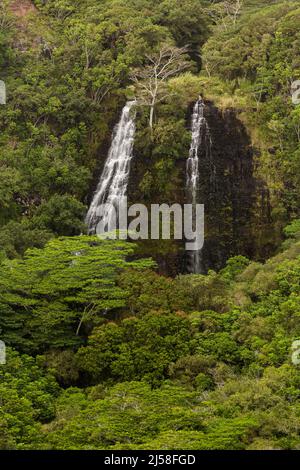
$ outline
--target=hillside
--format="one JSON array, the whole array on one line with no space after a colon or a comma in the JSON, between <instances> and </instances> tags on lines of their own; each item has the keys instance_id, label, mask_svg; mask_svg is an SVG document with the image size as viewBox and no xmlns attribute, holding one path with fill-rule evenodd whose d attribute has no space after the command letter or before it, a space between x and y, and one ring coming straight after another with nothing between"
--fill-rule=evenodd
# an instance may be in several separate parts
<instances>
[{"instance_id":1,"label":"hillside","mask_svg":"<svg viewBox=\"0 0 300 470\"><path fill-rule=\"evenodd\" d=\"M0 450L300 450L300 374L299 370L300 306L300 106L293 98L293 84L300 79L300 10L298 1L118 0L2 0L0 7L0 79L6 83L7 103L0 108L0 338L6 345L6 364L0 362ZM126 194L130 204L205 204L205 243L196 255L185 250L185 239L105 240L96 236L98 205Z\"/></svg>"}]
</instances>

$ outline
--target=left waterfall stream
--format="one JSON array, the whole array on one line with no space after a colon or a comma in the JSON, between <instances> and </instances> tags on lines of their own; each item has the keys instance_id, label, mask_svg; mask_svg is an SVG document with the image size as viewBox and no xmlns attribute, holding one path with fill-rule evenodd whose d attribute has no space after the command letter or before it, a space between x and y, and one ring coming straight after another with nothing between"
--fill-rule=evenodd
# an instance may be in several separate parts
<instances>
[{"instance_id":1,"label":"left waterfall stream","mask_svg":"<svg viewBox=\"0 0 300 470\"><path fill-rule=\"evenodd\" d=\"M92 201L86 216L86 222L89 234L93 235L100 232L96 229L101 221L101 227L105 232L109 228L113 217L118 213L119 202L127 193L128 182L130 170L130 164L133 157L133 151L135 132L136 128L135 123L135 115L134 108L137 101L128 101L122 110L121 117L118 123L114 128L111 146L96 190ZM99 209L105 207L105 211Z\"/></svg>"}]
</instances>

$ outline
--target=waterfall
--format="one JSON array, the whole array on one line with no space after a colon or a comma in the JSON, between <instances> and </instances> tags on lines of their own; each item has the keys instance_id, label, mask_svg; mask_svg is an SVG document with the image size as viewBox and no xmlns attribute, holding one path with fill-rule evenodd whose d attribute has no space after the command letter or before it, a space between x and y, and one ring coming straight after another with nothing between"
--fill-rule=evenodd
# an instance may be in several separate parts
<instances>
[{"instance_id":1,"label":"waterfall","mask_svg":"<svg viewBox=\"0 0 300 470\"><path fill-rule=\"evenodd\" d=\"M96 234L97 226L101 219L99 215L99 207L104 204L109 204L108 208L102 217L102 221L105 228L109 227L109 224L114 211L113 207L117 210L120 198L125 196L127 192L128 180L130 169L130 163L133 156L133 149L135 130L135 117L132 108L136 102L134 101L128 101L123 109L119 123L115 127L111 145L97 189L95 193L86 217L86 223L88 227L88 234Z\"/></svg>"},{"instance_id":2,"label":"waterfall","mask_svg":"<svg viewBox=\"0 0 300 470\"><path fill-rule=\"evenodd\" d=\"M192 136L189 157L187 161L186 174L186 178L188 202L193 204L194 207L199 202L198 198L199 186L199 153L204 153L209 160L211 168L212 164L211 146L212 144L209 127L204 114L205 105L201 95L193 107L192 122ZM189 273L197 274L204 273L204 270L202 256L202 250L198 251L187 251L187 269Z\"/></svg>"}]
</instances>

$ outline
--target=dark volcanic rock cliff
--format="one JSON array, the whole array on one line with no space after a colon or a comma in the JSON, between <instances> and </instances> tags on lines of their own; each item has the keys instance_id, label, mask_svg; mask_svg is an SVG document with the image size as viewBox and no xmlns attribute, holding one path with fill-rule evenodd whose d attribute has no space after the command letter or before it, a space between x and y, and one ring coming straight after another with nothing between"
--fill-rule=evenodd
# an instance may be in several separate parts
<instances>
[{"instance_id":1,"label":"dark volcanic rock cliff","mask_svg":"<svg viewBox=\"0 0 300 470\"><path fill-rule=\"evenodd\" d=\"M206 269L222 267L228 257L239 254L243 254L252 258L262 258L266 255L269 248L258 243L263 237L263 232L268 230L271 223L268 190L263 182L255 177L255 168L256 162L259 157L252 145L246 129L242 122L237 118L236 111L232 109L228 109L222 112L211 103L207 103L205 110L205 116L209 125L212 143L210 159L203 148L200 152L200 160L202 156L199 178L199 200L205 204L206 222L206 228L205 243L203 251L203 263Z\"/></svg>"},{"instance_id":2,"label":"dark volcanic rock cliff","mask_svg":"<svg viewBox=\"0 0 300 470\"><path fill-rule=\"evenodd\" d=\"M205 242L202 254L202 262L205 270L222 268L229 257L236 255L244 255L253 259L264 260L275 248L269 244L269 234L272 230L270 211L269 192L264 182L255 176L255 168L259 161L259 154L253 147L247 130L234 109L219 110L210 102L205 102L205 117L209 126L212 143L210 154L205 148L199 148L199 179L198 202L205 204ZM171 203L178 202L182 204L186 203L186 161L188 154L188 147L185 154L177 160L173 171L169 177L177 179L171 194L166 197L163 190L154 193L154 201L146 197L140 184L146 173L150 175L152 171L153 158L138 154L140 150L135 150L136 155L133 159L128 191L129 202L160 203ZM158 262L161 272L172 275L186 271L186 262L184 250L184 242L163 242L163 246L155 242L143 241L140 245L140 252L153 256ZM191 107L187 119L187 127L190 127Z\"/></svg>"}]
</instances>

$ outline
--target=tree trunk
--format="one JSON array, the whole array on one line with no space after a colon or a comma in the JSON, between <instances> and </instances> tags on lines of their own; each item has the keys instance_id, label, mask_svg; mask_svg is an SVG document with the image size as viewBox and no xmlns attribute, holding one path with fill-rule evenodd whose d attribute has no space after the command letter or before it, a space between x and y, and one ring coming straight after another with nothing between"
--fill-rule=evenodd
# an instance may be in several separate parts
<instances>
[{"instance_id":1,"label":"tree trunk","mask_svg":"<svg viewBox=\"0 0 300 470\"><path fill-rule=\"evenodd\" d=\"M154 113L154 104L152 104L150 108L150 114L149 125L152 132L153 127Z\"/></svg>"}]
</instances>

